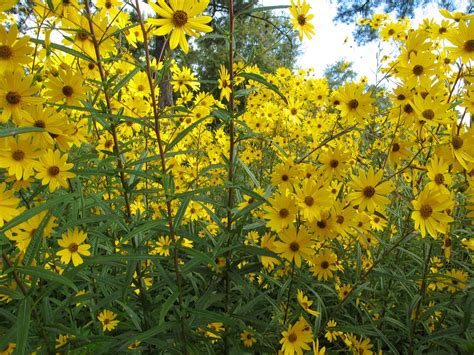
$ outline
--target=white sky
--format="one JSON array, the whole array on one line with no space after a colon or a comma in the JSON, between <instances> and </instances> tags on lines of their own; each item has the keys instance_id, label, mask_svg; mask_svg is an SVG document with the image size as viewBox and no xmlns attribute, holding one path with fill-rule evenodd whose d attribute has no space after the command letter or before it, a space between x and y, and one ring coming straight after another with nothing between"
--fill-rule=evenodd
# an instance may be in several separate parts
<instances>
[{"instance_id":1,"label":"white sky","mask_svg":"<svg viewBox=\"0 0 474 355\"><path fill-rule=\"evenodd\" d=\"M367 76L370 82L375 82L375 74L377 67L377 55L379 43L375 41L359 48L353 38L352 33L355 28L355 24L350 25L333 22L336 12L337 6L336 1L324 0L307 0L311 7L310 13L316 15L311 22L314 23L316 35L310 40L303 38L303 52L297 63L298 67L307 69L314 68L316 76L322 76L326 66L334 63L340 59L344 59L353 62L353 70L361 76ZM421 23L423 19L428 17L433 18L438 21L442 18L436 5L432 4L423 8L418 8L415 13L415 17L411 22L417 24ZM259 0L264 6L285 5L289 5L291 0ZM465 10L467 4L469 0L455 0L458 9ZM348 39L345 44L346 37ZM382 45L386 47L386 43Z\"/></svg>"}]
</instances>

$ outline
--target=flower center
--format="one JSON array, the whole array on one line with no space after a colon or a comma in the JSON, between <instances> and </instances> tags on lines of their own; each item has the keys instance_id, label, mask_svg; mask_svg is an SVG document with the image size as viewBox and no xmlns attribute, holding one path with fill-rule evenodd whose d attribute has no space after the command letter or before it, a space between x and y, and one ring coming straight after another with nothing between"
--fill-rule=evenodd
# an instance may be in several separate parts
<instances>
[{"instance_id":1,"label":"flower center","mask_svg":"<svg viewBox=\"0 0 474 355\"><path fill-rule=\"evenodd\" d=\"M412 73L418 76L421 76L419 75L423 74L424 69L423 66L419 65L415 65L413 68Z\"/></svg>"},{"instance_id":2,"label":"flower center","mask_svg":"<svg viewBox=\"0 0 474 355\"><path fill-rule=\"evenodd\" d=\"M413 109L411 105L410 104L406 104L403 108L404 112L408 114L412 113L413 111Z\"/></svg>"},{"instance_id":3,"label":"flower center","mask_svg":"<svg viewBox=\"0 0 474 355\"><path fill-rule=\"evenodd\" d=\"M343 224L344 220L344 217L342 215L338 215L336 219L336 222L339 224Z\"/></svg>"},{"instance_id":4,"label":"flower center","mask_svg":"<svg viewBox=\"0 0 474 355\"><path fill-rule=\"evenodd\" d=\"M395 33L395 30L394 29L390 29L388 32L388 35L391 36Z\"/></svg>"},{"instance_id":5,"label":"flower center","mask_svg":"<svg viewBox=\"0 0 474 355\"><path fill-rule=\"evenodd\" d=\"M107 148L110 148L113 144L112 140L107 140L104 145L106 149Z\"/></svg>"},{"instance_id":6,"label":"flower center","mask_svg":"<svg viewBox=\"0 0 474 355\"><path fill-rule=\"evenodd\" d=\"M392 151L394 152L398 152L400 149L400 144L398 143L394 143L392 146Z\"/></svg>"},{"instance_id":7,"label":"flower center","mask_svg":"<svg viewBox=\"0 0 474 355\"><path fill-rule=\"evenodd\" d=\"M45 128L46 126L44 121L42 120L37 120L36 122L35 120L34 126L38 128Z\"/></svg>"},{"instance_id":8,"label":"flower center","mask_svg":"<svg viewBox=\"0 0 474 355\"><path fill-rule=\"evenodd\" d=\"M11 92L11 91L7 93L6 98L7 102L12 105L14 105L19 104L21 99L21 95L17 92Z\"/></svg>"},{"instance_id":9,"label":"flower center","mask_svg":"<svg viewBox=\"0 0 474 355\"><path fill-rule=\"evenodd\" d=\"M435 114L433 110L429 109L422 111L422 115L425 119L430 120L432 120L434 118Z\"/></svg>"},{"instance_id":10,"label":"flower center","mask_svg":"<svg viewBox=\"0 0 474 355\"><path fill-rule=\"evenodd\" d=\"M0 45L0 59L9 59L12 57L13 53L13 52L10 46L6 45Z\"/></svg>"},{"instance_id":11,"label":"flower center","mask_svg":"<svg viewBox=\"0 0 474 355\"><path fill-rule=\"evenodd\" d=\"M108 1L105 2L105 6L108 10L109 9L112 7L112 2L108 0Z\"/></svg>"},{"instance_id":12,"label":"flower center","mask_svg":"<svg viewBox=\"0 0 474 355\"><path fill-rule=\"evenodd\" d=\"M439 173L435 175L434 180L438 185L444 184L445 178L444 180L444 175L440 173Z\"/></svg>"},{"instance_id":13,"label":"flower center","mask_svg":"<svg viewBox=\"0 0 474 355\"><path fill-rule=\"evenodd\" d=\"M68 248L68 250L72 253L77 252L78 248L78 244L74 243L71 243Z\"/></svg>"},{"instance_id":14,"label":"flower center","mask_svg":"<svg viewBox=\"0 0 474 355\"><path fill-rule=\"evenodd\" d=\"M173 22L176 27L183 27L188 21L188 16L186 12L179 10L173 14Z\"/></svg>"},{"instance_id":15,"label":"flower center","mask_svg":"<svg viewBox=\"0 0 474 355\"><path fill-rule=\"evenodd\" d=\"M375 188L371 186L368 186L363 189L363 193L365 197L370 198L375 195Z\"/></svg>"},{"instance_id":16,"label":"flower center","mask_svg":"<svg viewBox=\"0 0 474 355\"><path fill-rule=\"evenodd\" d=\"M303 15L299 15L297 19L298 23L300 26L304 26L306 23L306 17Z\"/></svg>"},{"instance_id":17,"label":"flower center","mask_svg":"<svg viewBox=\"0 0 474 355\"><path fill-rule=\"evenodd\" d=\"M334 159L331 159L329 163L330 167L335 168L337 168L339 164L338 160Z\"/></svg>"},{"instance_id":18,"label":"flower center","mask_svg":"<svg viewBox=\"0 0 474 355\"><path fill-rule=\"evenodd\" d=\"M17 150L12 153L12 158L16 161L22 161L24 159L25 155L25 153L21 150Z\"/></svg>"},{"instance_id":19,"label":"flower center","mask_svg":"<svg viewBox=\"0 0 474 355\"><path fill-rule=\"evenodd\" d=\"M306 196L304 200L305 204L308 206L312 206L314 203L314 198L310 196Z\"/></svg>"},{"instance_id":20,"label":"flower center","mask_svg":"<svg viewBox=\"0 0 474 355\"><path fill-rule=\"evenodd\" d=\"M289 180L289 176L285 174L283 174L281 178L283 182L284 180L285 182Z\"/></svg>"},{"instance_id":21,"label":"flower center","mask_svg":"<svg viewBox=\"0 0 474 355\"><path fill-rule=\"evenodd\" d=\"M93 70L95 67L96 66L92 63L90 63L89 62L88 67L89 70Z\"/></svg>"},{"instance_id":22,"label":"flower center","mask_svg":"<svg viewBox=\"0 0 474 355\"><path fill-rule=\"evenodd\" d=\"M454 136L452 139L452 143L451 143L454 149L457 149L455 150L462 148L463 144L463 140L462 138L458 136Z\"/></svg>"},{"instance_id":23,"label":"flower center","mask_svg":"<svg viewBox=\"0 0 474 355\"><path fill-rule=\"evenodd\" d=\"M464 43L464 49L468 52L474 52L474 40L469 40Z\"/></svg>"},{"instance_id":24,"label":"flower center","mask_svg":"<svg viewBox=\"0 0 474 355\"><path fill-rule=\"evenodd\" d=\"M110 323L110 319L106 318L104 321L105 326L106 325Z\"/></svg>"},{"instance_id":25,"label":"flower center","mask_svg":"<svg viewBox=\"0 0 474 355\"><path fill-rule=\"evenodd\" d=\"M291 343L293 343L297 341L297 335L295 333L291 333L288 337L288 341Z\"/></svg>"},{"instance_id":26,"label":"flower center","mask_svg":"<svg viewBox=\"0 0 474 355\"><path fill-rule=\"evenodd\" d=\"M88 39L88 34L85 32L81 32L83 31L77 33L77 38L82 41L84 41Z\"/></svg>"},{"instance_id":27,"label":"flower center","mask_svg":"<svg viewBox=\"0 0 474 355\"><path fill-rule=\"evenodd\" d=\"M406 99L406 96L402 94L399 94L397 97L398 100L403 101Z\"/></svg>"},{"instance_id":28,"label":"flower center","mask_svg":"<svg viewBox=\"0 0 474 355\"><path fill-rule=\"evenodd\" d=\"M319 221L316 223L319 228L322 229L326 228L326 222L322 220L320 221Z\"/></svg>"},{"instance_id":29,"label":"flower center","mask_svg":"<svg viewBox=\"0 0 474 355\"><path fill-rule=\"evenodd\" d=\"M293 242L291 242L289 246L291 251L296 252L300 249L300 248L299 244L295 241Z\"/></svg>"},{"instance_id":30,"label":"flower center","mask_svg":"<svg viewBox=\"0 0 474 355\"><path fill-rule=\"evenodd\" d=\"M289 210L285 208L284 208L280 210L279 213L279 214L281 218L285 218L289 216Z\"/></svg>"},{"instance_id":31,"label":"flower center","mask_svg":"<svg viewBox=\"0 0 474 355\"><path fill-rule=\"evenodd\" d=\"M447 32L447 29L444 27L440 27L439 30L439 34L442 34Z\"/></svg>"},{"instance_id":32,"label":"flower center","mask_svg":"<svg viewBox=\"0 0 474 355\"><path fill-rule=\"evenodd\" d=\"M73 95L74 91L72 87L68 85L67 85L62 88L62 93L67 97L71 97Z\"/></svg>"},{"instance_id":33,"label":"flower center","mask_svg":"<svg viewBox=\"0 0 474 355\"><path fill-rule=\"evenodd\" d=\"M355 109L359 106L359 102L355 99L353 99L348 102L348 105L350 109Z\"/></svg>"},{"instance_id":34,"label":"flower center","mask_svg":"<svg viewBox=\"0 0 474 355\"><path fill-rule=\"evenodd\" d=\"M55 166L52 166L48 168L48 172L50 176L57 176L60 172L60 171L59 167Z\"/></svg>"},{"instance_id":35,"label":"flower center","mask_svg":"<svg viewBox=\"0 0 474 355\"><path fill-rule=\"evenodd\" d=\"M422 218L426 219L430 217L433 211L431 206L424 204L426 205L422 205L420 209L420 213L422 217Z\"/></svg>"},{"instance_id":36,"label":"flower center","mask_svg":"<svg viewBox=\"0 0 474 355\"><path fill-rule=\"evenodd\" d=\"M329 266L329 262L325 260L326 261L322 261L320 265L322 269L327 269Z\"/></svg>"}]
</instances>

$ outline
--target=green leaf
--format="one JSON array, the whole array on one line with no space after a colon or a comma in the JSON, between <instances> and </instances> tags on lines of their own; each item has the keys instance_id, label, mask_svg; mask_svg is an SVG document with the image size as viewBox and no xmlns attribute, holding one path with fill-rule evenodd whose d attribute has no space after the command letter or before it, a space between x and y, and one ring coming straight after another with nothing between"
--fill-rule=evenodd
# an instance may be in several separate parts
<instances>
[{"instance_id":1,"label":"green leaf","mask_svg":"<svg viewBox=\"0 0 474 355\"><path fill-rule=\"evenodd\" d=\"M165 319L166 316L170 309L173 305L179 295L179 291L177 290L173 290L173 292L163 305L160 310L159 322L159 326L160 326L164 323Z\"/></svg>"},{"instance_id":2,"label":"green leaf","mask_svg":"<svg viewBox=\"0 0 474 355\"><path fill-rule=\"evenodd\" d=\"M74 193L70 193L70 194L58 196L55 198L49 200L45 203L27 210L7 223L4 227L0 229L0 234L1 234L10 229L28 220L39 213L52 208L58 205L67 203L78 195Z\"/></svg>"},{"instance_id":3,"label":"green leaf","mask_svg":"<svg viewBox=\"0 0 474 355\"><path fill-rule=\"evenodd\" d=\"M173 141L169 143L166 147L165 152L169 151L177 144L193 129L202 122L210 117L211 116L206 116L194 122L188 127L179 133Z\"/></svg>"},{"instance_id":4,"label":"green leaf","mask_svg":"<svg viewBox=\"0 0 474 355\"><path fill-rule=\"evenodd\" d=\"M239 327L239 321L221 313L204 310L193 309L189 309L189 313L197 317L197 321L199 324L203 324L211 322L221 322L227 325L235 326Z\"/></svg>"},{"instance_id":5,"label":"green leaf","mask_svg":"<svg viewBox=\"0 0 474 355\"><path fill-rule=\"evenodd\" d=\"M120 91L121 88L125 85L140 71L140 67L137 66L129 73L111 90L110 95L111 96L113 96Z\"/></svg>"},{"instance_id":6,"label":"green leaf","mask_svg":"<svg viewBox=\"0 0 474 355\"><path fill-rule=\"evenodd\" d=\"M266 87L274 92L281 97L283 101L287 104L288 103L287 99L280 91L277 86L273 84L268 82L264 77L258 74L252 73L242 73L238 75L241 76L249 80L257 81L258 82L266 86Z\"/></svg>"},{"instance_id":7,"label":"green leaf","mask_svg":"<svg viewBox=\"0 0 474 355\"><path fill-rule=\"evenodd\" d=\"M36 44L40 44L44 46L45 48L50 47L54 49L57 49L65 53L71 54L72 56L85 60L89 62L95 62L93 59L83 53L80 52L66 46L54 43L50 43L46 46L44 40L34 38L30 38L30 41Z\"/></svg>"},{"instance_id":8,"label":"green leaf","mask_svg":"<svg viewBox=\"0 0 474 355\"><path fill-rule=\"evenodd\" d=\"M16 344L15 354L22 355L27 353L27 344L30 324L31 312L31 300L29 297L22 300L19 305L18 313L18 317L16 325L17 329Z\"/></svg>"},{"instance_id":9,"label":"green leaf","mask_svg":"<svg viewBox=\"0 0 474 355\"><path fill-rule=\"evenodd\" d=\"M0 132L0 138L11 136L19 134L35 132L44 132L44 128L34 127L20 127L16 128L3 128Z\"/></svg>"},{"instance_id":10,"label":"green leaf","mask_svg":"<svg viewBox=\"0 0 474 355\"><path fill-rule=\"evenodd\" d=\"M62 284L72 289L77 292L78 289L72 280L63 275L60 275L54 272L44 269L40 267L32 266L25 266L21 267L16 267L15 270L23 274L29 275L41 278L41 279Z\"/></svg>"}]
</instances>

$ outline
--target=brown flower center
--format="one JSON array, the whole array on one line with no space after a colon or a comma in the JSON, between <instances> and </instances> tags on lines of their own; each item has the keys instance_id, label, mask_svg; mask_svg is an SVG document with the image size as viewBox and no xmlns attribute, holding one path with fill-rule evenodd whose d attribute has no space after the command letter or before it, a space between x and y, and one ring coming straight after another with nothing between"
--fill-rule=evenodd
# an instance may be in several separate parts
<instances>
[{"instance_id":1,"label":"brown flower center","mask_svg":"<svg viewBox=\"0 0 474 355\"><path fill-rule=\"evenodd\" d=\"M88 67L89 70L93 70L95 67L96 66L92 63L90 63L89 62Z\"/></svg>"},{"instance_id":2,"label":"brown flower center","mask_svg":"<svg viewBox=\"0 0 474 355\"><path fill-rule=\"evenodd\" d=\"M84 41L88 39L89 37L87 33L82 31L81 31L77 33L77 37L79 40Z\"/></svg>"},{"instance_id":3,"label":"brown flower center","mask_svg":"<svg viewBox=\"0 0 474 355\"><path fill-rule=\"evenodd\" d=\"M350 109L355 109L359 106L359 102L355 99L353 99L348 102L348 105Z\"/></svg>"},{"instance_id":4,"label":"brown flower center","mask_svg":"<svg viewBox=\"0 0 474 355\"><path fill-rule=\"evenodd\" d=\"M108 1L105 2L105 6L108 10L109 9L112 7L112 2L108 0Z\"/></svg>"},{"instance_id":5,"label":"brown flower center","mask_svg":"<svg viewBox=\"0 0 474 355\"><path fill-rule=\"evenodd\" d=\"M291 251L296 252L300 249L300 248L299 244L295 241L294 241L292 242L291 242L289 246Z\"/></svg>"},{"instance_id":6,"label":"brown flower center","mask_svg":"<svg viewBox=\"0 0 474 355\"><path fill-rule=\"evenodd\" d=\"M422 115L425 119L430 120L432 120L435 116L435 114L433 110L429 109L422 111Z\"/></svg>"},{"instance_id":7,"label":"brown flower center","mask_svg":"<svg viewBox=\"0 0 474 355\"><path fill-rule=\"evenodd\" d=\"M71 97L73 95L74 91L74 90L71 86L67 85L62 88L62 93L67 97Z\"/></svg>"},{"instance_id":8,"label":"brown flower center","mask_svg":"<svg viewBox=\"0 0 474 355\"><path fill-rule=\"evenodd\" d=\"M415 65L413 68L412 72L417 76L421 76L419 75L423 74L424 70L423 66L419 65Z\"/></svg>"},{"instance_id":9,"label":"brown flower center","mask_svg":"<svg viewBox=\"0 0 474 355\"><path fill-rule=\"evenodd\" d=\"M105 148L109 148L113 145L113 141L111 140L107 140L104 145Z\"/></svg>"},{"instance_id":10,"label":"brown flower center","mask_svg":"<svg viewBox=\"0 0 474 355\"><path fill-rule=\"evenodd\" d=\"M279 213L279 214L281 218L285 218L289 216L289 214L290 214L288 209L284 208L280 210Z\"/></svg>"},{"instance_id":11,"label":"brown flower center","mask_svg":"<svg viewBox=\"0 0 474 355\"><path fill-rule=\"evenodd\" d=\"M469 40L464 43L464 49L468 52L474 52L474 40Z\"/></svg>"},{"instance_id":12,"label":"brown flower center","mask_svg":"<svg viewBox=\"0 0 474 355\"><path fill-rule=\"evenodd\" d=\"M324 220L320 220L322 221L319 221L316 223L319 228L322 229L326 228L326 222Z\"/></svg>"},{"instance_id":13,"label":"brown flower center","mask_svg":"<svg viewBox=\"0 0 474 355\"><path fill-rule=\"evenodd\" d=\"M325 260L326 261L322 261L320 265L322 269L327 269L329 266L329 262Z\"/></svg>"},{"instance_id":14,"label":"brown flower center","mask_svg":"<svg viewBox=\"0 0 474 355\"><path fill-rule=\"evenodd\" d=\"M285 182L289 180L289 176L285 174L283 174L281 178L283 182L284 180Z\"/></svg>"},{"instance_id":15,"label":"brown flower center","mask_svg":"<svg viewBox=\"0 0 474 355\"><path fill-rule=\"evenodd\" d=\"M464 143L462 138L458 136L454 136L451 143L454 149L457 149L455 150L462 148L463 144Z\"/></svg>"},{"instance_id":16,"label":"brown flower center","mask_svg":"<svg viewBox=\"0 0 474 355\"><path fill-rule=\"evenodd\" d=\"M298 337L297 336L295 333L290 333L288 337L288 341L291 343L292 343L296 342Z\"/></svg>"},{"instance_id":17,"label":"brown flower center","mask_svg":"<svg viewBox=\"0 0 474 355\"><path fill-rule=\"evenodd\" d=\"M406 96L402 94L399 94L397 97L398 100L403 101L406 99Z\"/></svg>"},{"instance_id":18,"label":"brown flower center","mask_svg":"<svg viewBox=\"0 0 474 355\"><path fill-rule=\"evenodd\" d=\"M71 243L68 248L68 250L72 253L77 252L79 245L75 243Z\"/></svg>"},{"instance_id":19,"label":"brown flower center","mask_svg":"<svg viewBox=\"0 0 474 355\"><path fill-rule=\"evenodd\" d=\"M434 180L436 183L436 184L440 185L444 184L445 178L444 180L444 175L440 173L439 173L435 175Z\"/></svg>"},{"instance_id":20,"label":"brown flower center","mask_svg":"<svg viewBox=\"0 0 474 355\"><path fill-rule=\"evenodd\" d=\"M52 166L48 168L48 172L50 176L57 176L60 172L60 171L59 167L55 166Z\"/></svg>"},{"instance_id":21,"label":"brown flower center","mask_svg":"<svg viewBox=\"0 0 474 355\"><path fill-rule=\"evenodd\" d=\"M439 30L439 34L442 34L447 32L447 29L444 27L440 27Z\"/></svg>"},{"instance_id":22,"label":"brown flower center","mask_svg":"<svg viewBox=\"0 0 474 355\"><path fill-rule=\"evenodd\" d=\"M404 105L403 109L405 113L409 114L413 112L413 107L409 104L405 104L407 105Z\"/></svg>"},{"instance_id":23,"label":"brown flower center","mask_svg":"<svg viewBox=\"0 0 474 355\"><path fill-rule=\"evenodd\" d=\"M341 224L345 223L344 222L344 217L342 215L338 215L336 219L336 223Z\"/></svg>"},{"instance_id":24,"label":"brown flower center","mask_svg":"<svg viewBox=\"0 0 474 355\"><path fill-rule=\"evenodd\" d=\"M339 161L335 159L331 159L329 163L330 167L335 168L337 168L339 164Z\"/></svg>"},{"instance_id":25,"label":"brown flower center","mask_svg":"<svg viewBox=\"0 0 474 355\"><path fill-rule=\"evenodd\" d=\"M295 108L292 108L290 112L291 112L292 115L296 115L298 112L299 111Z\"/></svg>"},{"instance_id":26,"label":"brown flower center","mask_svg":"<svg viewBox=\"0 0 474 355\"><path fill-rule=\"evenodd\" d=\"M420 209L420 213L422 217L422 218L426 219L430 217L433 211L432 207L430 205L424 204L426 205L422 205Z\"/></svg>"},{"instance_id":27,"label":"brown flower center","mask_svg":"<svg viewBox=\"0 0 474 355\"><path fill-rule=\"evenodd\" d=\"M105 326L106 325L110 323L110 319L106 318L104 321Z\"/></svg>"},{"instance_id":28,"label":"brown flower center","mask_svg":"<svg viewBox=\"0 0 474 355\"><path fill-rule=\"evenodd\" d=\"M179 10L173 14L173 24L177 27L183 27L188 21L188 16L186 12Z\"/></svg>"},{"instance_id":29,"label":"brown flower center","mask_svg":"<svg viewBox=\"0 0 474 355\"><path fill-rule=\"evenodd\" d=\"M400 149L400 144L398 143L394 143L392 146L392 151L394 152L398 152Z\"/></svg>"},{"instance_id":30,"label":"brown flower center","mask_svg":"<svg viewBox=\"0 0 474 355\"><path fill-rule=\"evenodd\" d=\"M42 120L37 120L36 122L35 120L34 126L38 128L45 128L46 126L44 121Z\"/></svg>"},{"instance_id":31,"label":"brown flower center","mask_svg":"<svg viewBox=\"0 0 474 355\"><path fill-rule=\"evenodd\" d=\"M314 198L310 196L306 196L304 200L305 204L308 206L312 206L314 203Z\"/></svg>"},{"instance_id":32,"label":"brown flower center","mask_svg":"<svg viewBox=\"0 0 474 355\"><path fill-rule=\"evenodd\" d=\"M7 102L12 105L14 105L19 104L21 100L21 95L17 92L13 92L11 91L7 93L6 98Z\"/></svg>"},{"instance_id":33,"label":"brown flower center","mask_svg":"<svg viewBox=\"0 0 474 355\"><path fill-rule=\"evenodd\" d=\"M12 153L12 158L16 161L22 161L24 159L25 155L25 153L21 150L17 150Z\"/></svg>"},{"instance_id":34,"label":"brown flower center","mask_svg":"<svg viewBox=\"0 0 474 355\"><path fill-rule=\"evenodd\" d=\"M306 17L303 15L299 15L297 19L299 25L304 26L306 23Z\"/></svg>"},{"instance_id":35,"label":"brown flower center","mask_svg":"<svg viewBox=\"0 0 474 355\"><path fill-rule=\"evenodd\" d=\"M6 45L0 45L0 59L9 59L12 57L13 53L13 52L10 46Z\"/></svg>"},{"instance_id":36,"label":"brown flower center","mask_svg":"<svg viewBox=\"0 0 474 355\"><path fill-rule=\"evenodd\" d=\"M365 197L370 198L375 195L375 188L371 186L368 186L363 189L363 193Z\"/></svg>"},{"instance_id":37,"label":"brown flower center","mask_svg":"<svg viewBox=\"0 0 474 355\"><path fill-rule=\"evenodd\" d=\"M395 33L395 30L394 29L390 29L388 32L388 35L391 36Z\"/></svg>"}]
</instances>

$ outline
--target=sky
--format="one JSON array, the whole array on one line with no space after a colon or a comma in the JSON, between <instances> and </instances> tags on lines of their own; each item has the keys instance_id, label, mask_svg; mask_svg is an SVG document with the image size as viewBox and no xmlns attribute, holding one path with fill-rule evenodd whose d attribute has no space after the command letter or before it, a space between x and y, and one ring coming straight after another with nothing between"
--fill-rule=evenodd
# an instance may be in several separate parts
<instances>
[{"instance_id":1,"label":"sky","mask_svg":"<svg viewBox=\"0 0 474 355\"><path fill-rule=\"evenodd\" d=\"M315 16L311 22L314 24L316 35L310 40L304 37L302 46L303 52L297 62L298 67L307 69L314 68L316 76L322 76L325 68L329 65L335 63L340 59L344 59L353 62L353 70L361 76L367 76L370 82L376 82L377 56L379 49L379 42L375 41L361 47L357 46L353 38L352 33L355 28L355 24L347 25L349 24L335 23L333 20L336 14L337 5L336 1L322 0L307 0L311 7L311 11ZM417 24L421 23L423 19L429 17L438 20L442 19L437 6L433 4L417 9L412 23ZM260 0L260 4L265 6L284 5L289 5L291 0ZM458 8L464 10L469 0L460 0L455 2ZM385 48L386 52L394 49Z\"/></svg>"}]
</instances>

